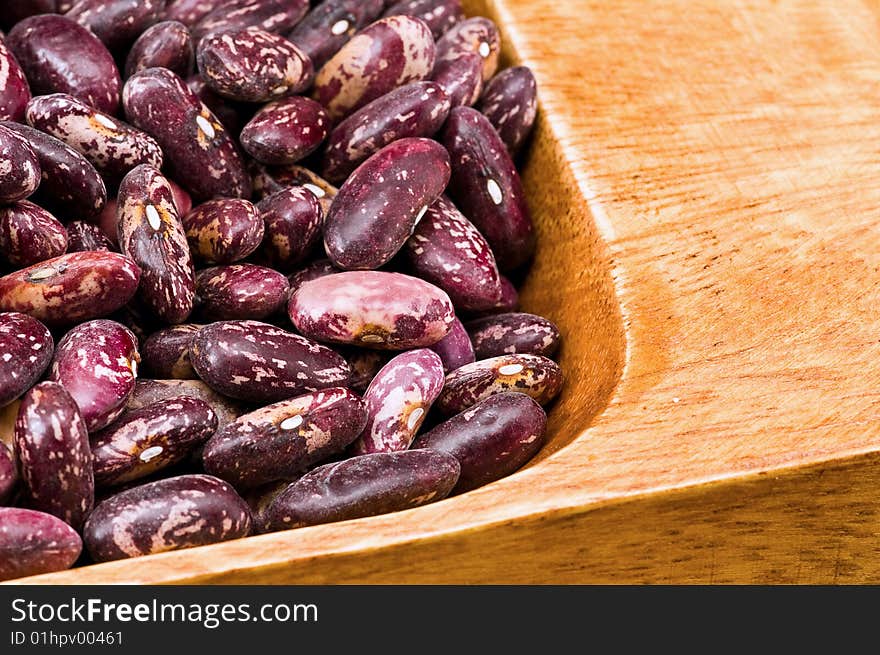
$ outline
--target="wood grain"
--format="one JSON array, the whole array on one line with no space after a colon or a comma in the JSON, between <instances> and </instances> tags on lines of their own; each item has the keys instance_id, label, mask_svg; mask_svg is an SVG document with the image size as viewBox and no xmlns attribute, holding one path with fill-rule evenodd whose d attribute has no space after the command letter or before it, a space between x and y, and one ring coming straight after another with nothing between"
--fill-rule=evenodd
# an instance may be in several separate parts
<instances>
[{"instance_id":1,"label":"wood grain","mask_svg":"<svg viewBox=\"0 0 880 655\"><path fill-rule=\"evenodd\" d=\"M540 83L541 119L524 177L537 219L542 247L523 297L524 307L557 320L566 338L562 361L569 385L551 415L552 441L536 462L515 475L469 494L403 513L252 538L232 543L30 579L34 582L731 582L877 582L880 578L880 384L880 119L880 15L872 3L778 0L774 2L499 0L467 3L471 12L489 14L503 27L506 60L531 65Z\"/></svg>"}]
</instances>

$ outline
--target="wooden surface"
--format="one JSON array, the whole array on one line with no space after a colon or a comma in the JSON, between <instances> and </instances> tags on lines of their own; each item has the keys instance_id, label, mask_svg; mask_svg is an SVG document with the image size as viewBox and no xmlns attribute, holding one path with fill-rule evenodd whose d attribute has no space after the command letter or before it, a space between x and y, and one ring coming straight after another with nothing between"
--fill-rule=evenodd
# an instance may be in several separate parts
<instances>
[{"instance_id":1,"label":"wooden surface","mask_svg":"<svg viewBox=\"0 0 880 655\"><path fill-rule=\"evenodd\" d=\"M870 2L776 2L500 0L468 3L502 24L507 58L532 66L539 81L542 117L525 177L540 229L541 249L523 304L558 321L566 340L562 362L569 384L551 416L552 441L537 463L509 478L457 498L399 514L257 537L237 542L30 579L43 582L643 582L877 582L880 578L880 148L880 11Z\"/></svg>"}]
</instances>

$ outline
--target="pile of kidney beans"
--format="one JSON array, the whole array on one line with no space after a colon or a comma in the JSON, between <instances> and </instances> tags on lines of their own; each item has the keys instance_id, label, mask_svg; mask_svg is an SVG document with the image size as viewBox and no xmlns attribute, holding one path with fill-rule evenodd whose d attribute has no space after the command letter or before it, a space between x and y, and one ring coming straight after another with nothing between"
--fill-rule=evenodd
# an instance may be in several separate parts
<instances>
[{"instance_id":1,"label":"pile of kidney beans","mask_svg":"<svg viewBox=\"0 0 880 655\"><path fill-rule=\"evenodd\" d=\"M304 0L6 0L0 14L0 299L0 405L15 424L0 446L0 579L207 544L254 534L403 510L479 487L521 468L544 444L547 405L560 391L563 375L554 360L561 336L550 320L518 311L516 286L533 255L536 241L515 162L536 118L536 80L525 66L498 71L500 39L492 20L464 17L458 0L326 0L313 6Z\"/></svg>"}]
</instances>

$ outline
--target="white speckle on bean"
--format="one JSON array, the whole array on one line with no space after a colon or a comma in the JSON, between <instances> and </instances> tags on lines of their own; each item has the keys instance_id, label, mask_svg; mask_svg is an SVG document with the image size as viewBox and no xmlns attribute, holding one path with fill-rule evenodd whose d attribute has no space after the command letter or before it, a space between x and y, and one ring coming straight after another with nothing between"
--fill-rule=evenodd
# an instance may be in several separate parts
<instances>
[{"instance_id":1,"label":"white speckle on bean","mask_svg":"<svg viewBox=\"0 0 880 655\"><path fill-rule=\"evenodd\" d=\"M503 194L501 189L499 185L495 180L490 178L487 183L487 189L490 196L494 204L500 205L503 199Z\"/></svg>"},{"instance_id":2,"label":"white speckle on bean","mask_svg":"<svg viewBox=\"0 0 880 655\"><path fill-rule=\"evenodd\" d=\"M205 135L209 139L214 139L216 135L215 131L213 127L210 122L205 118L200 115L195 118L197 124L199 128Z\"/></svg>"},{"instance_id":3,"label":"white speckle on bean","mask_svg":"<svg viewBox=\"0 0 880 655\"><path fill-rule=\"evenodd\" d=\"M142 462L146 463L153 459L162 453L164 449L162 446L153 446L146 449L140 454L139 458Z\"/></svg>"},{"instance_id":4,"label":"white speckle on bean","mask_svg":"<svg viewBox=\"0 0 880 655\"><path fill-rule=\"evenodd\" d=\"M155 230L159 230L161 227L161 219L159 214L155 206L148 204L145 210L148 221L151 227Z\"/></svg>"},{"instance_id":5,"label":"white speckle on bean","mask_svg":"<svg viewBox=\"0 0 880 655\"><path fill-rule=\"evenodd\" d=\"M324 197L327 194L324 190L317 186L309 183L307 183L302 186L315 195L319 199Z\"/></svg>"},{"instance_id":6,"label":"white speckle on bean","mask_svg":"<svg viewBox=\"0 0 880 655\"><path fill-rule=\"evenodd\" d=\"M335 23L331 28L331 33L336 36L342 35L344 33L348 30L350 25L348 20L340 20Z\"/></svg>"},{"instance_id":7,"label":"white speckle on bean","mask_svg":"<svg viewBox=\"0 0 880 655\"><path fill-rule=\"evenodd\" d=\"M502 366L498 369L498 373L502 375L515 375L521 372L525 367L521 364L517 363L513 363Z\"/></svg>"},{"instance_id":8,"label":"white speckle on bean","mask_svg":"<svg viewBox=\"0 0 880 655\"><path fill-rule=\"evenodd\" d=\"M490 55L491 51L491 46L485 41L480 43L478 50L479 54L484 58L486 58Z\"/></svg>"},{"instance_id":9,"label":"white speckle on bean","mask_svg":"<svg viewBox=\"0 0 880 655\"><path fill-rule=\"evenodd\" d=\"M288 418L281 422L280 427L283 430L292 430L297 428L302 424L304 420L301 415L297 415Z\"/></svg>"},{"instance_id":10,"label":"white speckle on bean","mask_svg":"<svg viewBox=\"0 0 880 655\"><path fill-rule=\"evenodd\" d=\"M409 416L407 422L407 428L413 431L424 413L424 409L420 407L412 411Z\"/></svg>"}]
</instances>

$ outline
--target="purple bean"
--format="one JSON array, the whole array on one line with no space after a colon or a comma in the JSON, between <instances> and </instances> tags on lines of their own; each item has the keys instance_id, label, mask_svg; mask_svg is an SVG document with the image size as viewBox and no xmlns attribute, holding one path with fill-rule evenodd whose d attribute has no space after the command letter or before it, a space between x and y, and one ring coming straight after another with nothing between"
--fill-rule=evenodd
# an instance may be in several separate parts
<instances>
[{"instance_id":1,"label":"purple bean","mask_svg":"<svg viewBox=\"0 0 880 655\"><path fill-rule=\"evenodd\" d=\"M292 29L307 13L309 6L308 0L229 0L207 14L192 27L193 37L197 42L209 34L226 31L233 31L254 28L273 33L282 34Z\"/></svg>"},{"instance_id":2,"label":"purple bean","mask_svg":"<svg viewBox=\"0 0 880 655\"><path fill-rule=\"evenodd\" d=\"M0 37L0 121L22 121L24 114L25 108L31 97L30 87L24 73L14 56L10 51L2 37Z\"/></svg>"},{"instance_id":3,"label":"purple bean","mask_svg":"<svg viewBox=\"0 0 880 655\"><path fill-rule=\"evenodd\" d=\"M0 581L33 575L55 572L70 568L82 552L82 541L74 529L56 517L39 511L9 507L0 507Z\"/></svg>"},{"instance_id":4,"label":"purple bean","mask_svg":"<svg viewBox=\"0 0 880 655\"><path fill-rule=\"evenodd\" d=\"M25 267L63 255L67 248L67 233L63 225L51 214L41 207L26 200L22 200L12 204L0 207L0 252L9 262L18 267Z\"/></svg>"},{"instance_id":5,"label":"purple bean","mask_svg":"<svg viewBox=\"0 0 880 655\"><path fill-rule=\"evenodd\" d=\"M117 52L128 47L149 27L160 20L165 8L165 0L77 0L65 15L91 31L110 51Z\"/></svg>"},{"instance_id":6,"label":"purple bean","mask_svg":"<svg viewBox=\"0 0 880 655\"><path fill-rule=\"evenodd\" d=\"M497 27L490 19L483 17L473 17L458 23L451 27L436 43L436 56L438 61L454 59L464 53L470 52L477 53L483 60L482 76L484 81L488 81L495 73L498 67L500 52L500 37Z\"/></svg>"},{"instance_id":7,"label":"purple bean","mask_svg":"<svg viewBox=\"0 0 880 655\"><path fill-rule=\"evenodd\" d=\"M66 225L67 241L67 252L106 251L115 251L113 244L101 230L99 227L83 221L74 221Z\"/></svg>"},{"instance_id":8,"label":"purple bean","mask_svg":"<svg viewBox=\"0 0 880 655\"><path fill-rule=\"evenodd\" d=\"M239 199L218 199L200 204L182 217L182 221L193 256L207 263L228 264L245 258L255 251L263 241L265 226L259 210L250 201Z\"/></svg>"},{"instance_id":9,"label":"purple bean","mask_svg":"<svg viewBox=\"0 0 880 655\"><path fill-rule=\"evenodd\" d=\"M399 15L408 15L422 19L429 27L434 38L438 39L456 24L464 20L464 13L462 9L460 0L401 0L388 7L383 14L383 17Z\"/></svg>"},{"instance_id":10,"label":"purple bean","mask_svg":"<svg viewBox=\"0 0 880 655\"><path fill-rule=\"evenodd\" d=\"M195 65L195 49L189 29L183 23L175 21L163 21L154 25L142 33L133 44L126 57L125 70L126 78L145 69L156 67L165 67L184 79L193 73Z\"/></svg>"},{"instance_id":11,"label":"purple bean","mask_svg":"<svg viewBox=\"0 0 880 655\"><path fill-rule=\"evenodd\" d=\"M54 342L50 332L40 321L24 314L15 312L0 313L0 407L8 405L33 385L40 379L52 360L54 349Z\"/></svg>"},{"instance_id":12,"label":"purple bean","mask_svg":"<svg viewBox=\"0 0 880 655\"><path fill-rule=\"evenodd\" d=\"M361 29L378 17L383 7L383 0L325 0L314 6L311 11L285 36L310 57L317 71Z\"/></svg>"},{"instance_id":13,"label":"purple bean","mask_svg":"<svg viewBox=\"0 0 880 655\"><path fill-rule=\"evenodd\" d=\"M197 375L192 367L189 352L194 335L204 326L195 324L182 324L159 330L150 335L143 343L140 350L142 372L152 378L197 379Z\"/></svg>"},{"instance_id":14,"label":"purple bean","mask_svg":"<svg viewBox=\"0 0 880 655\"><path fill-rule=\"evenodd\" d=\"M323 216L321 206L315 194L304 186L295 186L284 189L261 200L257 206L265 224L265 237L261 251L261 255L270 266L286 272L292 270L306 258L320 239Z\"/></svg>"},{"instance_id":15,"label":"purple bean","mask_svg":"<svg viewBox=\"0 0 880 655\"><path fill-rule=\"evenodd\" d=\"M502 313L481 318L468 322L466 327L473 343L477 359L486 359L507 354L525 354L538 355L550 358L557 352L560 341L560 334L556 325L545 318L527 313Z\"/></svg>"},{"instance_id":16,"label":"purple bean","mask_svg":"<svg viewBox=\"0 0 880 655\"><path fill-rule=\"evenodd\" d=\"M488 82L479 103L478 108L489 120L494 127L512 155L516 154L531 132L537 113L537 83L529 67L519 66L506 69L495 76Z\"/></svg>"},{"instance_id":17,"label":"purple bean","mask_svg":"<svg viewBox=\"0 0 880 655\"><path fill-rule=\"evenodd\" d=\"M0 125L0 203L12 203L26 198L36 191L41 179L41 169L37 155L28 143L8 128Z\"/></svg>"},{"instance_id":18,"label":"purple bean","mask_svg":"<svg viewBox=\"0 0 880 655\"><path fill-rule=\"evenodd\" d=\"M477 102L483 90L483 80L482 76L483 60L478 53L465 52L453 59L438 61L433 71L431 79L441 87L450 99L451 107L470 106Z\"/></svg>"},{"instance_id":19,"label":"purple bean","mask_svg":"<svg viewBox=\"0 0 880 655\"><path fill-rule=\"evenodd\" d=\"M282 310L289 294L289 284L287 278L281 273L272 269L251 264L233 264L205 269L199 272L196 277L196 290L200 305L197 314L206 321L245 319L261 320L270 317Z\"/></svg>"},{"instance_id":20,"label":"purple bean","mask_svg":"<svg viewBox=\"0 0 880 655\"><path fill-rule=\"evenodd\" d=\"M445 372L448 373L475 361L475 352L468 334L464 326L457 317L449 334L440 341L430 347L441 358Z\"/></svg>"},{"instance_id":21,"label":"purple bean","mask_svg":"<svg viewBox=\"0 0 880 655\"><path fill-rule=\"evenodd\" d=\"M269 103L259 110L241 132L240 141L243 149L255 159L263 164L274 165L292 164L304 158L316 150L327 136L330 128L330 119L320 104L308 98L296 96Z\"/></svg>"}]
</instances>

